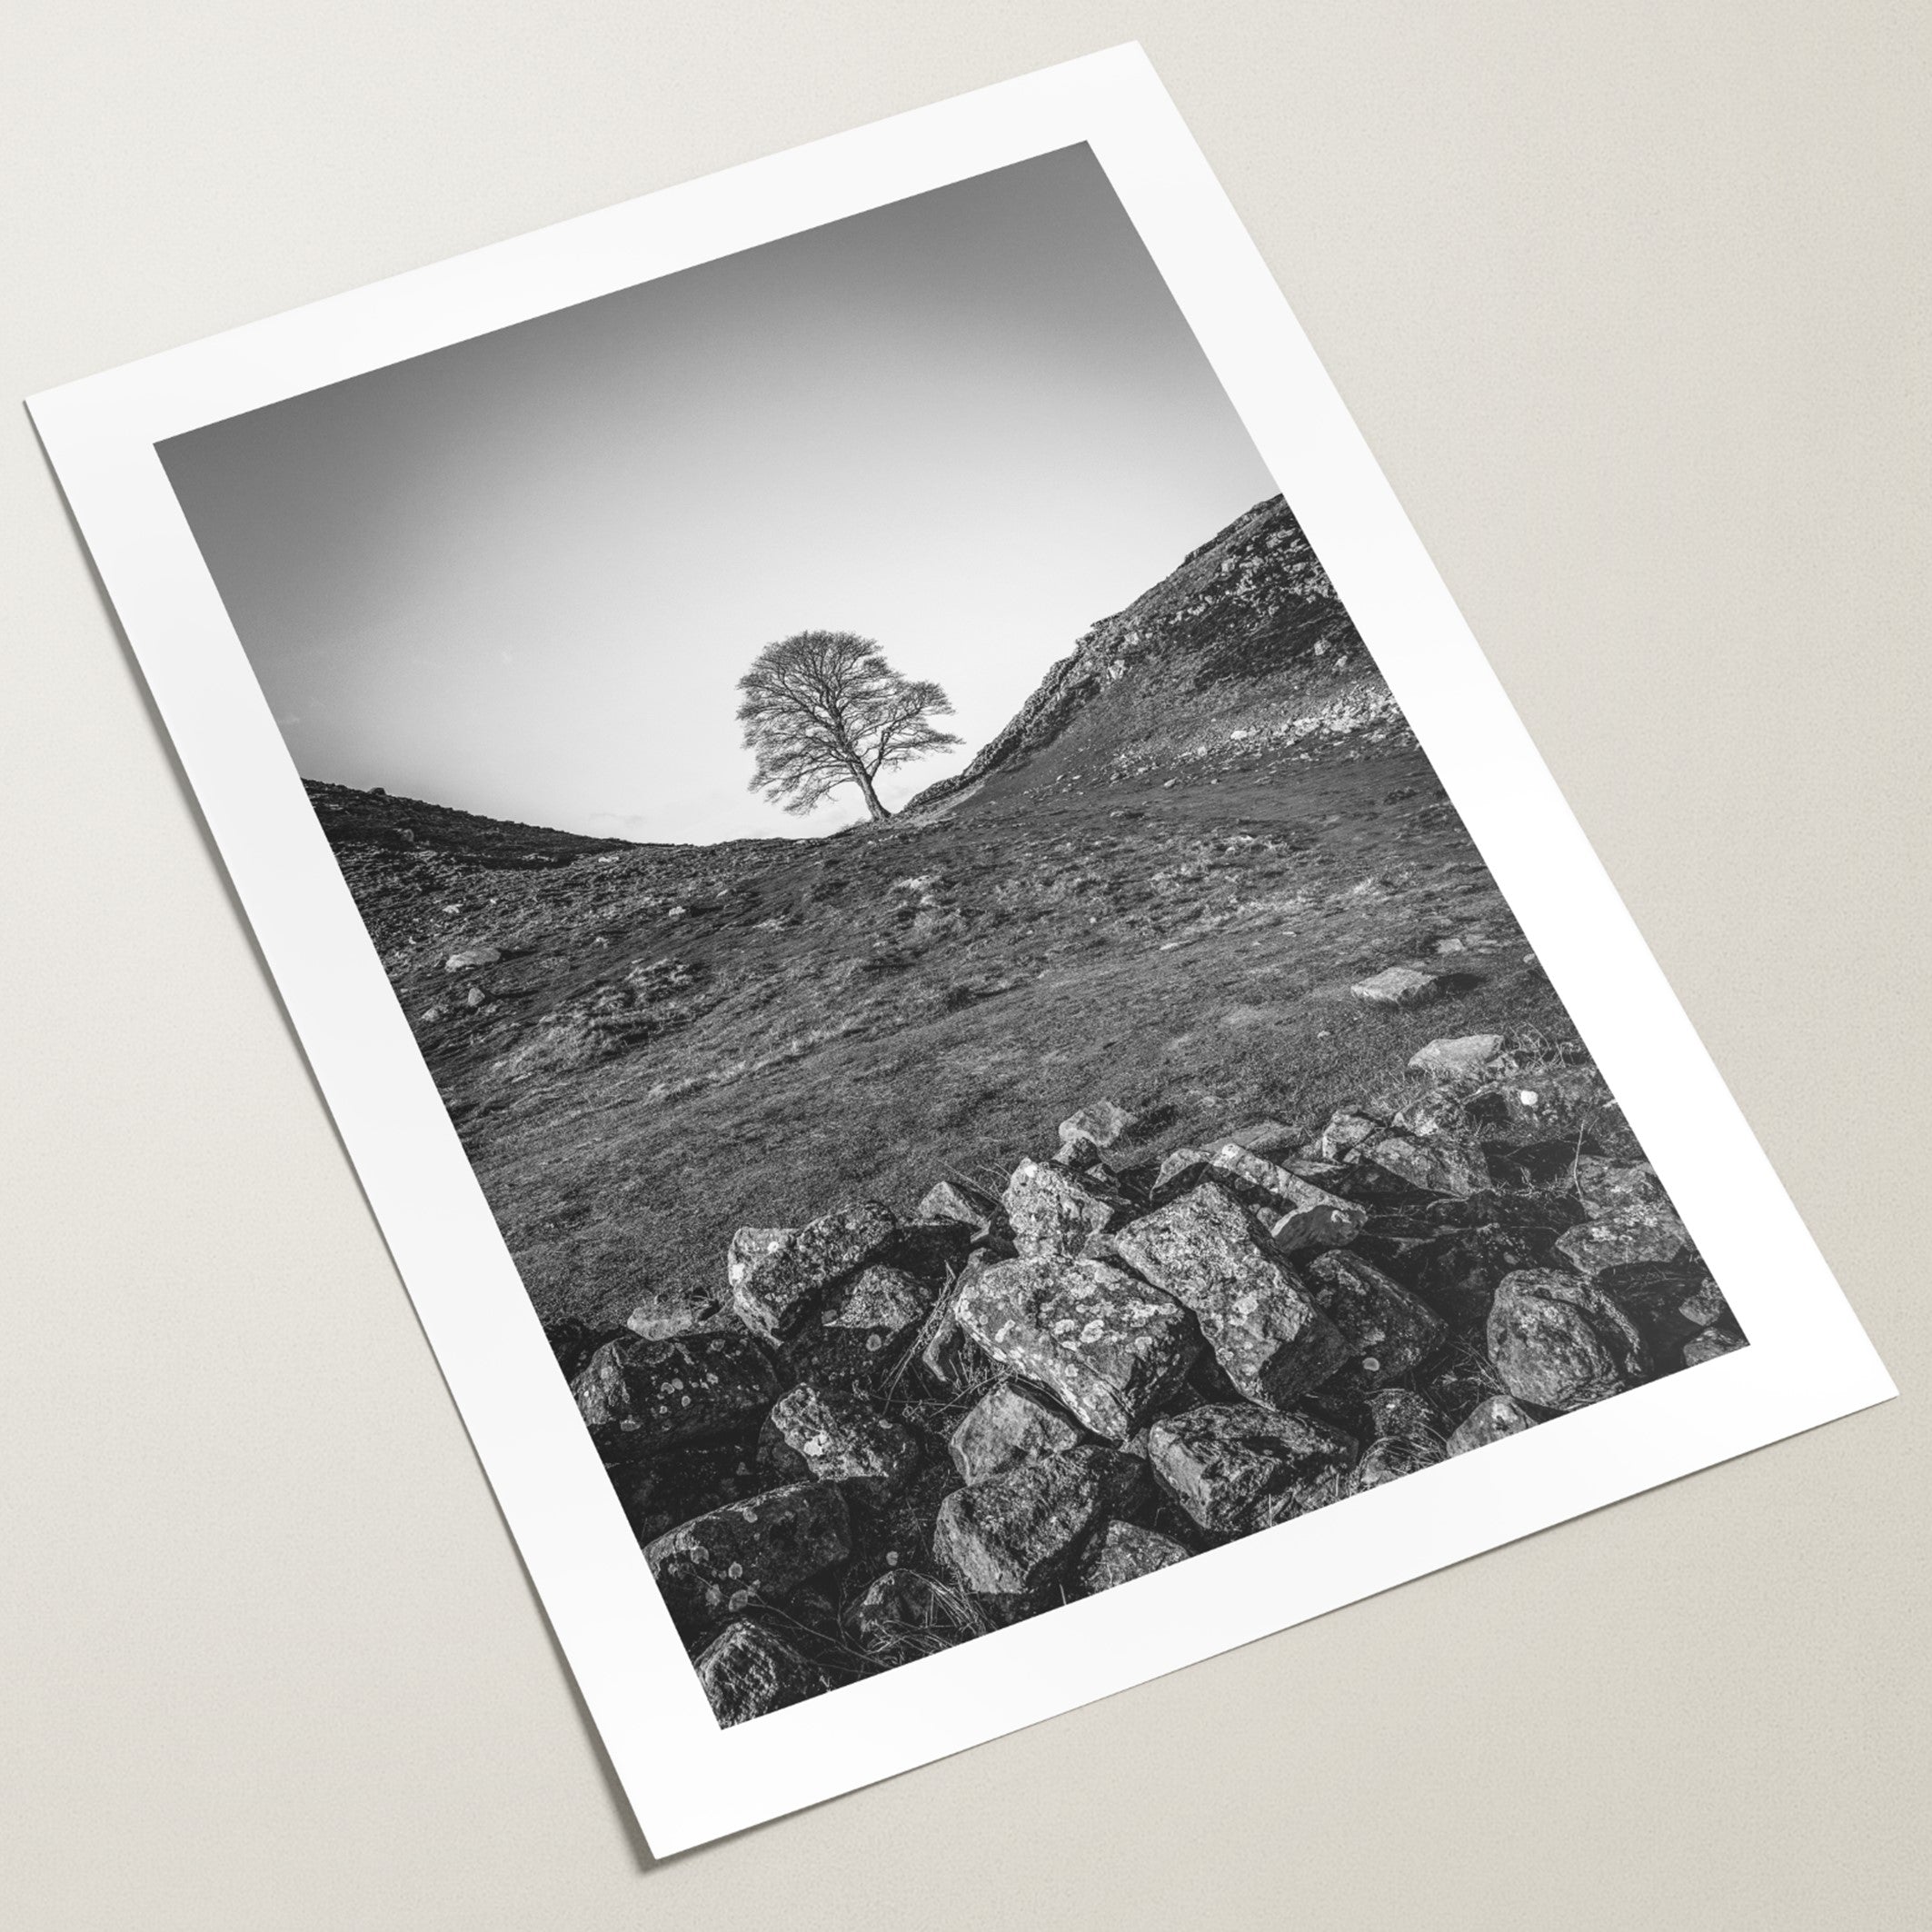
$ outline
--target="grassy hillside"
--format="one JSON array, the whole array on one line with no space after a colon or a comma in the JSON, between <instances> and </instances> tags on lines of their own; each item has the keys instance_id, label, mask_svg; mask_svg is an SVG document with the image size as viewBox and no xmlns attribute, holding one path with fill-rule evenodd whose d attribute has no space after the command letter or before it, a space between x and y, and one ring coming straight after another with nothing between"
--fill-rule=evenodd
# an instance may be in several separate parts
<instances>
[{"instance_id":1,"label":"grassy hillside","mask_svg":"<svg viewBox=\"0 0 1932 1932\"><path fill-rule=\"evenodd\" d=\"M1120 615L1095 627L975 764L889 823L821 839L645 847L498 824L408 801L314 786L316 806L541 1312L619 1318L646 1280L715 1281L735 1227L796 1222L851 1194L876 1194L903 1210L949 1172L993 1181L1023 1153L1051 1151L1058 1120L1094 1098L1115 1098L1146 1117L1150 1153L1256 1114L1311 1131L1332 1107L1386 1082L1428 1037L1528 1026L1566 1035L1562 1011L1280 500L1250 513ZM1418 1015L1365 1007L1346 996L1349 981L1400 961L1457 969L1462 991Z\"/></svg>"}]
</instances>

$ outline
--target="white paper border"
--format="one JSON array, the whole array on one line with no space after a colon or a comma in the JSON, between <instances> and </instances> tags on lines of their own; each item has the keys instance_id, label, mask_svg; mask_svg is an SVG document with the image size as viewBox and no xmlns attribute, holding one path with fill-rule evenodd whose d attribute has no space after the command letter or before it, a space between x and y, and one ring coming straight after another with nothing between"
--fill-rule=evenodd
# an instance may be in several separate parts
<instances>
[{"instance_id":1,"label":"white paper border","mask_svg":"<svg viewBox=\"0 0 1932 1932\"><path fill-rule=\"evenodd\" d=\"M1489 670L1298 324L1138 45L1120 47L504 243L40 394L28 405L525 1562L651 1846L668 1854L1017 1728L1897 1392ZM1080 141L1100 160L1671 1194L1753 1345L1137 1582L728 1731L719 1730L559 1373L490 1212L154 453L155 443L276 400Z\"/></svg>"}]
</instances>

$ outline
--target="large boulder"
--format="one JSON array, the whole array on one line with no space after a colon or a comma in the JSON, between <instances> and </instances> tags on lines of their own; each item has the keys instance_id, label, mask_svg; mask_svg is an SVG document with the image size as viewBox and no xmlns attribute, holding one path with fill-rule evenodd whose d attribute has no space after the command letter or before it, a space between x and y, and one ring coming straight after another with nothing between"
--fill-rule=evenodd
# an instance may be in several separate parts
<instances>
[{"instance_id":1,"label":"large boulder","mask_svg":"<svg viewBox=\"0 0 1932 1932\"><path fill-rule=\"evenodd\" d=\"M1023 1463L1077 1447L1082 1433L1062 1412L1022 1385L1003 1381L981 1398L953 1429L948 1440L949 1453L961 1478L969 1483L985 1480Z\"/></svg>"},{"instance_id":2,"label":"large boulder","mask_svg":"<svg viewBox=\"0 0 1932 1932\"><path fill-rule=\"evenodd\" d=\"M733 1304L747 1328L773 1340L792 1329L832 1285L870 1261L893 1233L895 1223L891 1210L879 1202L867 1200L842 1207L787 1235L750 1262L732 1289Z\"/></svg>"},{"instance_id":3,"label":"large boulder","mask_svg":"<svg viewBox=\"0 0 1932 1932\"><path fill-rule=\"evenodd\" d=\"M1342 1338L1347 1349L1347 1362L1327 1386L1343 1394L1375 1389L1409 1379L1445 1339L1444 1323L1424 1302L1407 1291L1377 1267L1350 1252L1333 1251L1316 1256L1303 1270L1309 1294Z\"/></svg>"},{"instance_id":4,"label":"large boulder","mask_svg":"<svg viewBox=\"0 0 1932 1932\"><path fill-rule=\"evenodd\" d=\"M734 1332L741 1326L729 1304L728 1292L716 1287L687 1283L652 1284L626 1318L625 1327L648 1340L669 1340L697 1334Z\"/></svg>"},{"instance_id":5,"label":"large boulder","mask_svg":"<svg viewBox=\"0 0 1932 1932\"><path fill-rule=\"evenodd\" d=\"M805 1580L850 1555L850 1527L843 1495L835 1483L810 1481L780 1488L707 1513L660 1536L643 1552L660 1591L681 1629L700 1628L739 1614L748 1607L781 1598Z\"/></svg>"},{"instance_id":6,"label":"large boulder","mask_svg":"<svg viewBox=\"0 0 1932 1932\"><path fill-rule=\"evenodd\" d=\"M1570 1410L1604 1399L1646 1379L1650 1369L1638 1330L1611 1299L1580 1277L1555 1270L1527 1270L1506 1276L1497 1290L1486 1329L1489 1356L1507 1390L1520 1401L1549 1409Z\"/></svg>"},{"instance_id":7,"label":"large boulder","mask_svg":"<svg viewBox=\"0 0 1932 1932\"><path fill-rule=\"evenodd\" d=\"M740 1335L701 1335L658 1342L626 1335L601 1345L571 1385L581 1415L606 1456L627 1458L652 1454L682 1444L743 1434L754 1429L779 1390L769 1359L752 1339Z\"/></svg>"},{"instance_id":8,"label":"large boulder","mask_svg":"<svg viewBox=\"0 0 1932 1932\"><path fill-rule=\"evenodd\" d=\"M1120 1254L1137 1271L1193 1312L1217 1360L1235 1389L1252 1399L1282 1408L1321 1382L1343 1362L1347 1352L1342 1339L1289 1271L1261 1250L1250 1232L1247 1217L1216 1185L1205 1185L1119 1230L1114 1238Z\"/></svg>"},{"instance_id":9,"label":"large boulder","mask_svg":"<svg viewBox=\"0 0 1932 1932\"><path fill-rule=\"evenodd\" d=\"M1270 1412L1244 1404L1209 1404L1156 1421L1148 1432L1149 1462L1158 1483L1200 1529L1220 1538L1242 1535L1287 1519L1337 1499L1354 1459L1354 1444L1339 1432L1303 1417Z\"/></svg>"},{"instance_id":10,"label":"large boulder","mask_svg":"<svg viewBox=\"0 0 1932 1932\"><path fill-rule=\"evenodd\" d=\"M1105 1231L1116 1220L1120 1204L1057 1167L1023 1159L1011 1175L1003 1200L1018 1256L1024 1260L1077 1256L1090 1237Z\"/></svg>"},{"instance_id":11,"label":"large boulder","mask_svg":"<svg viewBox=\"0 0 1932 1932\"><path fill-rule=\"evenodd\" d=\"M934 1533L934 1551L941 1564L991 1622L1005 1622L1043 1606L1049 1592L1070 1576L1090 1535L1106 1519L1128 1510L1145 1493L1146 1469L1139 1461L1111 1449L1085 1446L1021 1465L1002 1475L954 1491L941 1504Z\"/></svg>"},{"instance_id":12,"label":"large boulder","mask_svg":"<svg viewBox=\"0 0 1932 1932\"><path fill-rule=\"evenodd\" d=\"M1176 1539L1159 1531L1120 1519L1109 1522L1090 1542L1078 1568L1077 1585L1080 1595L1090 1596L1186 1559L1192 1553Z\"/></svg>"},{"instance_id":13,"label":"large boulder","mask_svg":"<svg viewBox=\"0 0 1932 1932\"><path fill-rule=\"evenodd\" d=\"M732 1727L823 1692L831 1687L823 1672L786 1640L761 1624L740 1618L727 1626L698 1657L695 1668L720 1727Z\"/></svg>"},{"instance_id":14,"label":"large boulder","mask_svg":"<svg viewBox=\"0 0 1932 1932\"><path fill-rule=\"evenodd\" d=\"M1231 1140L1220 1145L1212 1155L1209 1177L1262 1215L1274 1248L1284 1255L1301 1250L1345 1246L1359 1235L1367 1218L1363 1207L1335 1195Z\"/></svg>"},{"instance_id":15,"label":"large boulder","mask_svg":"<svg viewBox=\"0 0 1932 1932\"><path fill-rule=\"evenodd\" d=\"M989 1359L1050 1391L1083 1427L1112 1442L1126 1439L1181 1385L1194 1353L1192 1324L1177 1301L1104 1263L1082 1259L1024 1259L988 1265L965 1276L952 1305L960 1328Z\"/></svg>"},{"instance_id":16,"label":"large boulder","mask_svg":"<svg viewBox=\"0 0 1932 1932\"><path fill-rule=\"evenodd\" d=\"M1450 1435L1447 1446L1449 1456L1460 1455L1534 1426L1534 1419L1512 1397L1490 1394L1479 1401Z\"/></svg>"},{"instance_id":17,"label":"large boulder","mask_svg":"<svg viewBox=\"0 0 1932 1932\"><path fill-rule=\"evenodd\" d=\"M764 1423L764 1453L782 1476L823 1480L868 1480L893 1487L909 1478L922 1459L919 1443L905 1427L849 1393L806 1384L789 1390L775 1402Z\"/></svg>"}]
</instances>

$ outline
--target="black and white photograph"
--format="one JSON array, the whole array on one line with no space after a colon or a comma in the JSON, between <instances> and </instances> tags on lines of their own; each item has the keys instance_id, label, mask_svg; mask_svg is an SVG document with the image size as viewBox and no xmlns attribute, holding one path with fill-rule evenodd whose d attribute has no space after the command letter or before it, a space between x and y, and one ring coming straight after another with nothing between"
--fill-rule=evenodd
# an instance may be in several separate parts
<instances>
[{"instance_id":1,"label":"black and white photograph","mask_svg":"<svg viewBox=\"0 0 1932 1932\"><path fill-rule=\"evenodd\" d=\"M718 1725L730 1728L931 1657L1746 1349L1748 1339L1093 151L1076 144L414 356L164 440L159 458Z\"/></svg>"}]
</instances>

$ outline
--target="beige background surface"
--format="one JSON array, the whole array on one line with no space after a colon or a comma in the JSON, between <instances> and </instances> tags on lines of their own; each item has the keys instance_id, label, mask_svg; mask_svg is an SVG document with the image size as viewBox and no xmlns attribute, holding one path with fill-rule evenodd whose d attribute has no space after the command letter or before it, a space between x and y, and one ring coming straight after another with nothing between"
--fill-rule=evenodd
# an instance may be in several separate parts
<instances>
[{"instance_id":1,"label":"beige background surface","mask_svg":"<svg viewBox=\"0 0 1932 1932\"><path fill-rule=\"evenodd\" d=\"M1902 1400L805 1816L654 1867L625 1819L486 1488L20 413L0 426L0 1913L25 1927L1897 1927L1925 1922L1927 1874L1927 238L1932 23L1921 5L398 5L73 0L14 13L0 68L4 379L19 395L546 222L1125 38L1143 40L1906 1393Z\"/></svg>"}]
</instances>

